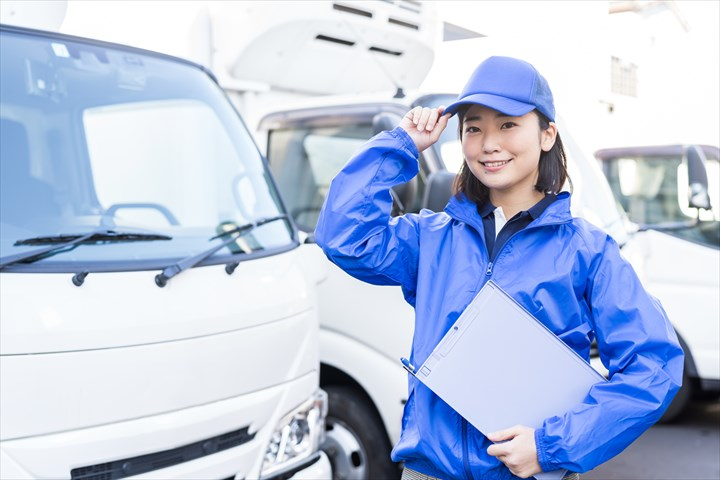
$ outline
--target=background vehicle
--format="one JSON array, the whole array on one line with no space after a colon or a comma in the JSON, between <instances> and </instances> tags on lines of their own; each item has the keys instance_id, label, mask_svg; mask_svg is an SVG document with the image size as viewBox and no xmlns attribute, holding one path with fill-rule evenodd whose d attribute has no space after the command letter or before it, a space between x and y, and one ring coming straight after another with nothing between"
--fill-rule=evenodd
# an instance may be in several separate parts
<instances>
[{"instance_id":1,"label":"background vehicle","mask_svg":"<svg viewBox=\"0 0 720 480\"><path fill-rule=\"evenodd\" d=\"M332 461L334 478L392 478L398 474L397 466L389 460L390 447L399 439L403 406L407 398L406 373L400 366L399 358L409 353L415 313L405 301L399 288L373 286L356 280L325 260L328 276L319 286L321 385L329 394L328 431L324 448ZM409 94L401 99L388 96L362 95L313 99L269 114L263 118L257 135L265 140L268 161L290 212L300 228L308 235L302 252L312 256L320 249L313 243L312 234L331 179L361 144L380 131L394 128L406 112L415 105L432 106L449 103L457 97L453 94ZM394 213L417 212L422 208L442 210L450 196L450 186L461 160L457 135L457 119L453 117L439 142L420 155L420 175L394 190ZM624 219L616 207L610 190L597 163L579 149L568 132L562 129L562 136L570 157L570 169L576 193L573 204L575 212L614 234L621 243L626 239Z\"/></svg>"},{"instance_id":2,"label":"background vehicle","mask_svg":"<svg viewBox=\"0 0 720 480\"><path fill-rule=\"evenodd\" d=\"M213 76L204 68L184 60L128 47L16 27L0 26L0 328L0 478L52 478L95 479L141 475L150 478L328 478L330 465L318 446L322 439L326 396L318 387L316 269L300 254L297 230L288 218L271 177L247 129Z\"/></svg>"},{"instance_id":3,"label":"background vehicle","mask_svg":"<svg viewBox=\"0 0 720 480\"><path fill-rule=\"evenodd\" d=\"M638 259L636 267L647 288L661 300L673 322L686 354L685 372L686 376L683 386L664 418L671 419L678 415L693 394L720 396L720 214L717 209L720 199L720 148L706 145L659 145L604 149L595 152L617 200L640 229L634 255Z\"/></svg>"}]
</instances>

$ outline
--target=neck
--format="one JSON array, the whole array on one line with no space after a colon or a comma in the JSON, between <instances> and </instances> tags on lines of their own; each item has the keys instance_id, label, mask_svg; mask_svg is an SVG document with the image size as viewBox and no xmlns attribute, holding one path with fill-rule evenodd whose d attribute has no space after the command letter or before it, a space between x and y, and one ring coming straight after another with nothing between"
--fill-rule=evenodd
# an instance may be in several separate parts
<instances>
[{"instance_id":1,"label":"neck","mask_svg":"<svg viewBox=\"0 0 720 480\"><path fill-rule=\"evenodd\" d=\"M533 189L531 191L521 195L516 192L505 192L494 190L490 190L490 201L497 207L501 207L506 218L510 219L520 212L527 210L544 198L544 194Z\"/></svg>"}]
</instances>

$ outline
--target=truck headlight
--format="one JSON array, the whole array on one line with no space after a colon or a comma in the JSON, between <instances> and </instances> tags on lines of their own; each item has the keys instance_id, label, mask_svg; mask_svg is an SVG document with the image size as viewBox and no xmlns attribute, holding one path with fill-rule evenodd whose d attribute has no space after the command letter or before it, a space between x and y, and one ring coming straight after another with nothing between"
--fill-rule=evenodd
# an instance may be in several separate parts
<instances>
[{"instance_id":1,"label":"truck headlight","mask_svg":"<svg viewBox=\"0 0 720 480\"><path fill-rule=\"evenodd\" d=\"M260 474L261 477L270 477L281 471L288 470L301 463L319 449L319 445L323 442L325 433L325 419L327 412L327 394L322 390L318 390L313 397L283 417L278 423L272 435L264 456L264 459Z\"/></svg>"}]
</instances>

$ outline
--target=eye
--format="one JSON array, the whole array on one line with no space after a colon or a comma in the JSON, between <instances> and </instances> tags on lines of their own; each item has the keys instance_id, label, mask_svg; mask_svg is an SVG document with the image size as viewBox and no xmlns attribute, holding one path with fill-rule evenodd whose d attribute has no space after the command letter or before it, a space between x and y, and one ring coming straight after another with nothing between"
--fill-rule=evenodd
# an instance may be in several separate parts
<instances>
[{"instance_id":1,"label":"eye","mask_svg":"<svg viewBox=\"0 0 720 480\"><path fill-rule=\"evenodd\" d=\"M509 129L517 125L513 122L506 122L502 124L501 129Z\"/></svg>"},{"instance_id":2,"label":"eye","mask_svg":"<svg viewBox=\"0 0 720 480\"><path fill-rule=\"evenodd\" d=\"M465 132L468 133L473 133L478 132L480 131L478 127L470 125L465 128Z\"/></svg>"}]
</instances>

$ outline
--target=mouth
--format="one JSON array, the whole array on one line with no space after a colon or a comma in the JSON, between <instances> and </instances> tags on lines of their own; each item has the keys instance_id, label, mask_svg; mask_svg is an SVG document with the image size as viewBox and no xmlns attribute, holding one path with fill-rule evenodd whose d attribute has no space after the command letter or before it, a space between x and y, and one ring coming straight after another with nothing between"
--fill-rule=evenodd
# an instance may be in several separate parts
<instances>
[{"instance_id":1,"label":"mouth","mask_svg":"<svg viewBox=\"0 0 720 480\"><path fill-rule=\"evenodd\" d=\"M504 160L500 161L487 161L479 162L484 166L490 168L494 168L501 167L505 165L511 161L512 160Z\"/></svg>"}]
</instances>

